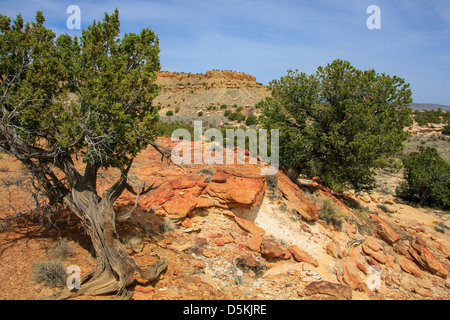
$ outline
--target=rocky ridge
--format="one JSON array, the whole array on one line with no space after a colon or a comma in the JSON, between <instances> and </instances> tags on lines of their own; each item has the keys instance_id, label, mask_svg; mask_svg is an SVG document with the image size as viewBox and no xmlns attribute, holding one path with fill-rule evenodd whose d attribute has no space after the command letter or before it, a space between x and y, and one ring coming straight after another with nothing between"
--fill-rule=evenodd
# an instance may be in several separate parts
<instances>
[{"instance_id":1,"label":"rocky ridge","mask_svg":"<svg viewBox=\"0 0 450 320\"><path fill-rule=\"evenodd\" d=\"M224 104L231 107L233 105L240 107L250 107L266 97L270 94L266 86L256 82L256 77L243 73L228 71L211 70L203 74L182 73L170 72L158 72L156 83L162 86L161 90L157 97L154 99L153 104L161 108L161 115L164 115L166 111L180 108L179 115L194 114L200 110L206 111L209 106L219 107Z\"/></svg>"},{"instance_id":2,"label":"rocky ridge","mask_svg":"<svg viewBox=\"0 0 450 320\"><path fill-rule=\"evenodd\" d=\"M265 165L194 165L181 169L172 165L149 161L155 158L150 150L142 155L146 160L134 170L141 179L155 181L161 187L140 199L140 208L134 216L134 222L148 235L167 230L160 238L154 237L151 247L160 247L168 255L170 263L167 272L155 286L140 282L135 291L135 299L177 299L181 298L234 299L448 299L450 286L448 278L450 253L448 235L433 228L441 222L438 215L427 215L418 210L409 216L411 208L390 196L358 194L337 196L320 184L320 179L302 180L295 184L279 171L276 179L262 175L260 169ZM332 201L341 218L339 224L324 220L320 216L326 201ZM124 208L131 206L135 199L129 193L119 200ZM359 211L343 203L359 203ZM179 279L193 284L181 288ZM145 249L139 248L136 254L148 254ZM160 140L170 147L171 143L167 138Z\"/></svg>"},{"instance_id":3,"label":"rocky ridge","mask_svg":"<svg viewBox=\"0 0 450 320\"><path fill-rule=\"evenodd\" d=\"M266 176L261 173L267 164L219 165L198 164L180 167L161 161L160 155L152 147L138 154L130 174L131 180L153 183L159 188L139 197L139 204L129 221L118 224L118 232L128 253L142 266L149 265L157 259L154 253L155 248L168 257L169 267L156 282L148 282L136 276L133 298L137 300L184 299L415 299L449 299L450 282L448 278L450 257L447 212L414 208L389 195L375 193L369 194L336 194L321 185L321 179L291 181L284 173L278 172L276 176ZM48 250L61 235L57 233L42 242L44 232L40 226L27 227L28 223L22 223L0 234L2 258L0 262L0 297L5 298L24 298L33 299L48 295L51 289L31 283L30 269L33 262L45 259ZM83 273L89 271L94 264L84 240L71 240L77 254L66 263L79 265ZM116 209L119 216L135 205L136 197L126 191L117 201ZM77 222L72 216L61 220L58 230L71 236L80 232ZM99 188L115 181L117 172L104 171ZM157 142L168 147L175 146L168 137L161 137ZM23 234L39 234L30 238Z\"/></svg>"}]
</instances>

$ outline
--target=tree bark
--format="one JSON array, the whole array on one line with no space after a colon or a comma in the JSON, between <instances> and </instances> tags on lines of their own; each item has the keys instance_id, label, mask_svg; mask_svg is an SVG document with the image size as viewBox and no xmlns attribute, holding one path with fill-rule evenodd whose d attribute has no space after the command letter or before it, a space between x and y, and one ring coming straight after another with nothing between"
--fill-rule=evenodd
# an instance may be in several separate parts
<instances>
[{"instance_id":1,"label":"tree bark","mask_svg":"<svg viewBox=\"0 0 450 320\"><path fill-rule=\"evenodd\" d=\"M128 291L127 287L134 282L134 275L136 271L142 278L149 280L155 280L167 267L167 259L159 255L161 259L151 265L149 269L145 271L126 253L119 239L116 229L116 214L112 205L114 201L109 197L100 198L94 191L89 190L78 191L74 189L72 191L72 197L67 197L66 202L70 208L80 219L86 231L92 240L92 244L96 254L96 268L84 278L90 278L89 281L81 285L81 288L75 291L64 290L55 296L47 297L53 299L67 299L81 294L88 295L100 295L104 294L115 293L123 299L128 299L132 297L132 292Z\"/></svg>"}]
</instances>

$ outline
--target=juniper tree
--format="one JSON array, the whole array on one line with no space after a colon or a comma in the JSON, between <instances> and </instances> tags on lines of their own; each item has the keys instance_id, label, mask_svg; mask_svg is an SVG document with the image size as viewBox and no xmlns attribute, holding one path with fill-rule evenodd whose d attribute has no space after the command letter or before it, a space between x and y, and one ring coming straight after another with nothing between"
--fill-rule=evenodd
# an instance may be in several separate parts
<instances>
[{"instance_id":1,"label":"juniper tree","mask_svg":"<svg viewBox=\"0 0 450 320\"><path fill-rule=\"evenodd\" d=\"M412 100L409 86L404 79L377 73L373 70L362 71L355 68L348 61L336 60L324 67L319 67L316 73L310 75L289 70L286 76L270 82L271 96L259 103L262 113L260 121L266 129L280 129L280 165L290 170L291 178L295 179L300 173L312 176L319 175L327 186L334 188L370 189L374 184L374 168L382 166L388 158L399 153L408 135L402 128L411 124L409 104Z\"/></svg>"},{"instance_id":2,"label":"juniper tree","mask_svg":"<svg viewBox=\"0 0 450 320\"><path fill-rule=\"evenodd\" d=\"M158 38L150 28L143 29L139 34L131 33L119 37L119 16L117 8L114 13L105 15L102 21L92 23L79 38L65 34L58 36L44 26L45 19L41 11L37 12L35 22L25 23L19 14L13 22L9 17L0 14L0 146L16 157L38 182L48 199L48 205L64 204L77 215L91 240L96 254L96 268L86 276L90 277L77 293L100 294L115 292L126 298L131 294L125 289L133 280L135 272L148 279L154 279L167 265L167 260L163 257L144 272L125 251L120 242L116 230L116 214L113 208L114 201L127 189L136 194L148 192L151 187L134 190L128 181L127 176L136 155L150 144L157 147L154 143L158 118L157 109L151 104L158 91L158 87L155 83L156 73L160 68ZM120 177L100 195L97 190L97 177L100 168L115 168L120 171ZM76 156L82 159L82 166L76 165Z\"/></svg>"}]
</instances>

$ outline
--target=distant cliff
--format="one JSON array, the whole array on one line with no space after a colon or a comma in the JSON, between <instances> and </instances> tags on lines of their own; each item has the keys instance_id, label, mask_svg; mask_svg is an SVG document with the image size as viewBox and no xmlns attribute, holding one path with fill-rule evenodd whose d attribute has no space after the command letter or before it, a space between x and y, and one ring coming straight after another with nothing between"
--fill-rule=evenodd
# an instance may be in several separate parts
<instances>
[{"instance_id":1,"label":"distant cliff","mask_svg":"<svg viewBox=\"0 0 450 320\"><path fill-rule=\"evenodd\" d=\"M266 86L257 82L255 77L251 75L239 72L229 71L212 70L203 74L168 72L158 72L156 83L163 86L158 96L154 100L153 104L159 106L162 114L169 110L179 110L179 114L194 114L200 110L208 113L208 107L213 106L219 107L222 105L244 107L250 107L271 94ZM220 113L218 109L215 113L210 107L209 114ZM221 114L225 111L222 109Z\"/></svg>"}]
</instances>

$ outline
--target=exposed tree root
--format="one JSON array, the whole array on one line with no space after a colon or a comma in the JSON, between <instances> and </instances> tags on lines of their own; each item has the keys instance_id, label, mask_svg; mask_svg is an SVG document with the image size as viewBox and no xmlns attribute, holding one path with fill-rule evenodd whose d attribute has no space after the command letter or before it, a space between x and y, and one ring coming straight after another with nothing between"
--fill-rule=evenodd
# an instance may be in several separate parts
<instances>
[{"instance_id":1,"label":"exposed tree root","mask_svg":"<svg viewBox=\"0 0 450 320\"><path fill-rule=\"evenodd\" d=\"M126 288L132 283L126 280L126 277L117 277L111 269L105 269L98 277L94 277L95 270L89 272L82 276L80 289L72 289L66 288L55 294L41 298L40 300L65 300L74 298L81 295L92 296L96 296L110 294L116 294L117 297L122 300L130 300L134 293ZM143 270L134 262L136 267L135 271L139 274L139 276L149 281L155 280L167 267L168 263L167 258L162 255L158 252L157 253L160 259L151 265L148 270Z\"/></svg>"}]
</instances>

